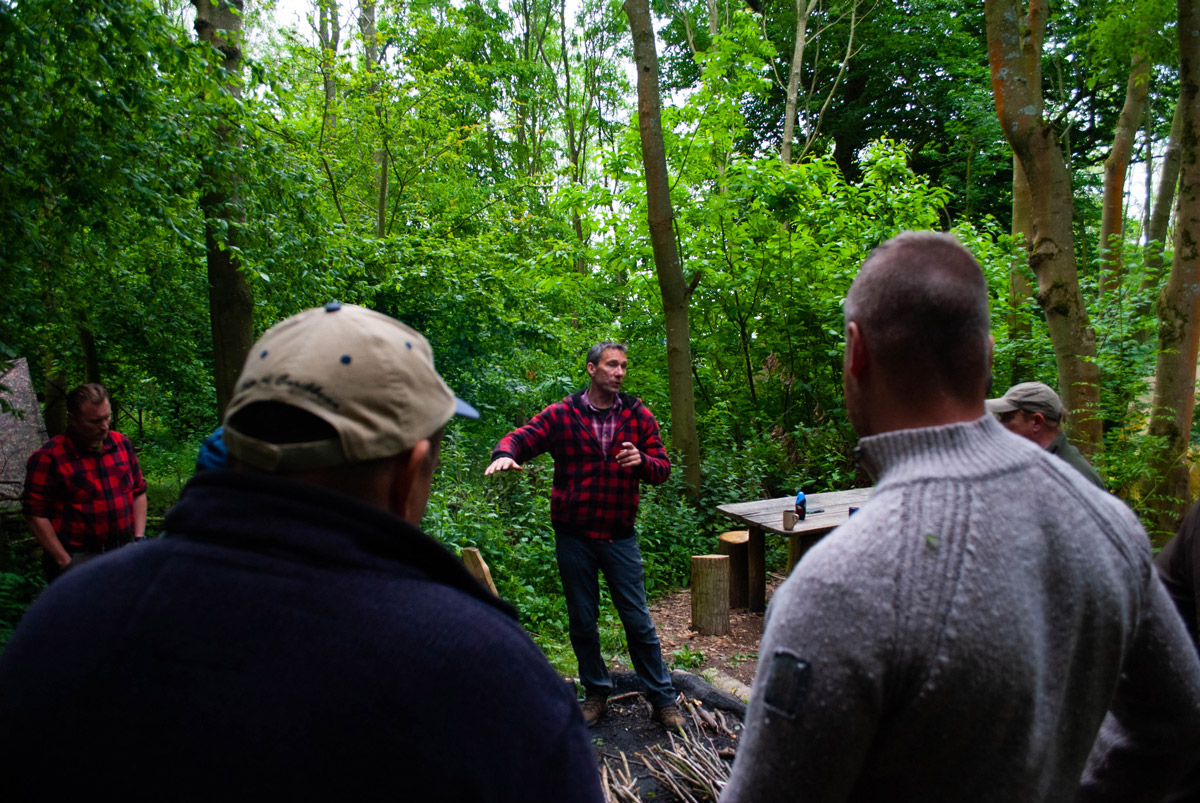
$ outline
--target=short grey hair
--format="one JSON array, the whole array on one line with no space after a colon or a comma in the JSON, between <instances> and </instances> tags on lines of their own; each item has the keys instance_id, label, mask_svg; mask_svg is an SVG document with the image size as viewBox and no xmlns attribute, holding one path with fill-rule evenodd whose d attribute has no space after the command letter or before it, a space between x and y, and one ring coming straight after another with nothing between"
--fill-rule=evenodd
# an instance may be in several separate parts
<instances>
[{"instance_id":1,"label":"short grey hair","mask_svg":"<svg viewBox=\"0 0 1200 803\"><path fill-rule=\"evenodd\" d=\"M68 412L72 415L78 415L84 403L99 405L109 398L109 394L106 388L98 383L88 383L79 386L70 391L65 399Z\"/></svg>"},{"instance_id":2,"label":"short grey hair","mask_svg":"<svg viewBox=\"0 0 1200 803\"><path fill-rule=\"evenodd\" d=\"M952 235L936 232L905 232L881 244L867 256L847 295L844 308L846 323L857 322L889 380L912 390L919 398L931 387L958 399L970 399L986 386L989 374L988 348L990 331L987 286L981 267L972 254Z\"/></svg>"},{"instance_id":3,"label":"short grey hair","mask_svg":"<svg viewBox=\"0 0 1200 803\"><path fill-rule=\"evenodd\" d=\"M626 355L628 350L626 345L622 343L614 341L603 341L592 346L587 353L586 364L591 364L598 365L604 352L611 349L619 350Z\"/></svg>"}]
</instances>

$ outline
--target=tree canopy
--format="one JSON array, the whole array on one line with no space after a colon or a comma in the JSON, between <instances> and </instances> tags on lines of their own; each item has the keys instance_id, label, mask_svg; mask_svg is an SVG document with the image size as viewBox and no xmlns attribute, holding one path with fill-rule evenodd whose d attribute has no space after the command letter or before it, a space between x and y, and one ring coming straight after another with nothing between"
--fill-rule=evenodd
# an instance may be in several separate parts
<instances>
[{"instance_id":1,"label":"tree canopy","mask_svg":"<svg viewBox=\"0 0 1200 803\"><path fill-rule=\"evenodd\" d=\"M26 356L45 389L96 378L112 386L120 416L186 443L217 425L219 356L211 320L226 311L212 259L225 254L244 290L253 335L293 312L335 298L389 312L428 334L447 381L486 414L463 430L465 461L481 460L498 434L582 383L582 353L594 340L616 338L631 343L631 385L673 433L667 311L656 275L632 68L633 43L621 4L596 0L472 0L467 3L310 0L304 24L279 28L263 4L221 5L239 24L214 31L241 50L236 64L195 30L196 10L177 0L0 0L0 198L0 356ZM700 464L699 508L715 499L860 485L841 397L841 299L859 263L874 245L905 228L952 229L985 264L993 296L998 378L1060 380L1048 310L1012 290L1012 276L1034 276L1014 215L1013 149L997 117L984 5L934 0L728 3L673 1L652 4L661 69L662 133L671 216L664 229L677 249L687 324ZM1132 158L1159 174L1181 85L1173 7L1163 1L1076 0L1048 15L1040 52L1042 123L1062 155L1071 208L1053 210L1071 231L1079 297L1095 336L1100 432L1096 457L1113 488L1138 506L1157 492L1134 480L1148 472L1146 388L1155 370L1155 297L1165 276L1142 247L1153 203L1150 181L1129 182L1121 200L1123 273L1106 288L1099 259L1103 176L1135 57L1145 61L1146 102L1135 124ZM780 158L788 115L794 115L791 156ZM719 457L732 449L753 458L736 466Z\"/></svg>"}]
</instances>

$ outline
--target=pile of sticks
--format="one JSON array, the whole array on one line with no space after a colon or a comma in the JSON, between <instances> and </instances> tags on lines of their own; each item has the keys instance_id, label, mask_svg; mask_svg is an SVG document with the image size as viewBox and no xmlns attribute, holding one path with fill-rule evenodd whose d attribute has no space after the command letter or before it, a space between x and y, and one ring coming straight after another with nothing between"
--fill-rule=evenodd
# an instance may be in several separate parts
<instances>
[{"instance_id":1,"label":"pile of sticks","mask_svg":"<svg viewBox=\"0 0 1200 803\"><path fill-rule=\"evenodd\" d=\"M734 735L719 711L714 716L693 702L684 699L683 707L690 715L694 727L686 727L678 734L668 734L669 748L653 744L647 753L638 753L635 762L643 765L651 777L685 803L715 803L729 776L728 758L732 758L732 751L719 751L708 737L702 734L705 728ZM600 770L606 799L610 803L641 803L636 790L638 778L631 770L629 758L621 751L619 765L613 766L606 757Z\"/></svg>"}]
</instances>

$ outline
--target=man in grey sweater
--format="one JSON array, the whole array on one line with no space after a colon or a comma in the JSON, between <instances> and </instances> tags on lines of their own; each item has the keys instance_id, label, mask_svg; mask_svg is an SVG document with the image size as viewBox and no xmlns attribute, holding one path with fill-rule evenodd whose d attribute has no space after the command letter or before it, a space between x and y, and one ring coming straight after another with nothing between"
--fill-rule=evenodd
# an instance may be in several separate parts
<instances>
[{"instance_id":1,"label":"man in grey sweater","mask_svg":"<svg viewBox=\"0 0 1200 803\"><path fill-rule=\"evenodd\" d=\"M984 407L991 354L985 279L973 256L948 234L906 233L883 244L867 258L846 299L845 396L849 418L860 435L860 461L878 481L871 499L854 517L809 552L772 599L743 739L722 803L784 801L989 801L1156 800L1200 749L1200 661L1152 566L1149 542L1133 514L1116 498L1096 488L1067 464L1005 429Z\"/></svg>"}]
</instances>

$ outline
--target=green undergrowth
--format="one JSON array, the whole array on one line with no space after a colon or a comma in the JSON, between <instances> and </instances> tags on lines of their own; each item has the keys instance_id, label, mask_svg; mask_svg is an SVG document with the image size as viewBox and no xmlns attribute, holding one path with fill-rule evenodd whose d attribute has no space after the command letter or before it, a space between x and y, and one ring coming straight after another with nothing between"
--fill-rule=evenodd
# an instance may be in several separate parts
<instances>
[{"instance_id":1,"label":"green undergrowth","mask_svg":"<svg viewBox=\"0 0 1200 803\"><path fill-rule=\"evenodd\" d=\"M519 470L483 477L493 443L452 433L444 445L441 464L424 522L425 530L457 553L468 546L478 548L488 565L500 596L515 606L524 626L560 672L574 675L576 668L569 641L567 615L558 576L549 509L553 465L548 455L535 458ZM698 499L688 501L681 470L674 470L666 483L657 487L643 486L637 529L639 546L643 557L647 595L651 602L688 586L691 555L714 553L718 535L733 526L732 521L714 511L717 504L788 493L799 479L779 466L789 465L782 445L761 444L751 448L717 447ZM612 665L629 667L628 652L619 620L603 581L600 622L602 650ZM780 571L786 559L786 544L780 538L768 551L768 567Z\"/></svg>"},{"instance_id":2,"label":"green undergrowth","mask_svg":"<svg viewBox=\"0 0 1200 803\"><path fill-rule=\"evenodd\" d=\"M515 607L524 626L558 670L571 676L577 671L569 640L566 608L559 583L549 511L552 463L548 455L529 462L523 470L483 477L493 444L491 433L477 433L453 426L445 439L423 528L456 554L466 547L478 548L489 566L499 594ZM765 441L742 447L713 445L710 475L695 503L686 499L682 471L675 470L664 486L643 488L637 529L645 567L647 593L651 602L688 585L691 555L715 552L717 535L733 526L731 521L715 512L715 505L789 492L797 477L777 468L787 463L782 446L775 450ZM194 471L195 456L202 438L180 441L148 434L138 444L140 461L149 486L149 535L155 535L166 512L177 499ZM0 577L0 647L6 642L21 613L44 586L35 558L33 542L22 533L11 541L13 554ZM630 666L621 624L602 582L601 647L614 665ZM768 550L768 566L778 570L787 557L782 538Z\"/></svg>"}]
</instances>

